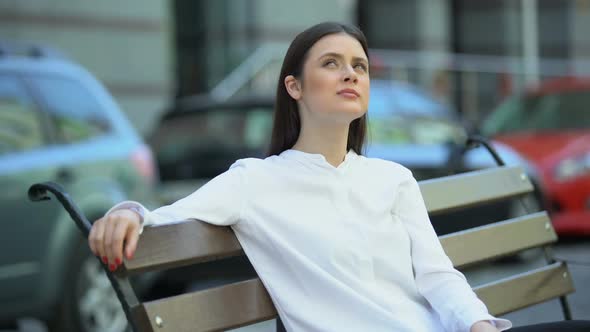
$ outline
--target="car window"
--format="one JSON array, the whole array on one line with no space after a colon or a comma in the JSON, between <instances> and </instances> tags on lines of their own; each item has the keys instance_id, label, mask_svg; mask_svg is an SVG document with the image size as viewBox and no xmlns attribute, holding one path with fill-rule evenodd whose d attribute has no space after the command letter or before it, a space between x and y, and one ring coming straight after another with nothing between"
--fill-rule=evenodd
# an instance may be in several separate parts
<instances>
[{"instance_id":1,"label":"car window","mask_svg":"<svg viewBox=\"0 0 590 332\"><path fill-rule=\"evenodd\" d=\"M590 112L586 111L590 103L590 93L585 92L570 92L555 94L539 95L523 97L519 96L508 99L497 107L483 123L482 130L485 135L493 136L497 134L523 131L538 130L581 129L590 128Z\"/></svg>"},{"instance_id":2,"label":"car window","mask_svg":"<svg viewBox=\"0 0 590 332\"><path fill-rule=\"evenodd\" d=\"M454 118L453 112L447 106L421 90L415 87L406 84L376 81L371 87L369 110L370 116L377 117L389 116L393 114L402 115L410 115L435 118Z\"/></svg>"},{"instance_id":3,"label":"car window","mask_svg":"<svg viewBox=\"0 0 590 332\"><path fill-rule=\"evenodd\" d=\"M48 76L37 76L32 79L39 91L50 117L56 128L59 139L65 142L77 142L103 135L111 131L111 127L104 111L93 95L81 84L73 80L58 77Z\"/></svg>"},{"instance_id":4,"label":"car window","mask_svg":"<svg viewBox=\"0 0 590 332\"><path fill-rule=\"evenodd\" d=\"M37 148L43 145L43 138L42 125L40 121L39 114L33 101L27 93L22 84L12 76L0 75L0 155L15 152L25 151Z\"/></svg>"},{"instance_id":5,"label":"car window","mask_svg":"<svg viewBox=\"0 0 590 332\"><path fill-rule=\"evenodd\" d=\"M448 143L455 143L460 144L465 141L467 135L464 129L457 123L438 118L421 117L411 116L399 116L393 115L388 117L376 118L372 118L369 114L368 129L368 144L405 144L428 145L436 145Z\"/></svg>"},{"instance_id":6,"label":"car window","mask_svg":"<svg viewBox=\"0 0 590 332\"><path fill-rule=\"evenodd\" d=\"M583 129L590 128L590 113L588 109L590 102L590 91L581 91L575 92L565 93L559 96L559 109L557 117L558 117L560 121L559 125L565 128Z\"/></svg>"},{"instance_id":7,"label":"car window","mask_svg":"<svg viewBox=\"0 0 590 332\"><path fill-rule=\"evenodd\" d=\"M210 178L220 174L228 169L235 160L248 157L262 157L266 151L269 142L272 123L272 108L253 107L251 108L204 110L197 111L192 114L164 120L149 140L158 161L160 176L163 180L169 180L199 178Z\"/></svg>"},{"instance_id":8,"label":"car window","mask_svg":"<svg viewBox=\"0 0 590 332\"><path fill-rule=\"evenodd\" d=\"M466 134L464 129L453 115L450 109L446 106L420 90L408 85L403 84L385 83L379 81L371 87L371 98L369 106L368 118L369 144L406 144L435 145L451 142L460 143L464 141Z\"/></svg>"}]
</instances>

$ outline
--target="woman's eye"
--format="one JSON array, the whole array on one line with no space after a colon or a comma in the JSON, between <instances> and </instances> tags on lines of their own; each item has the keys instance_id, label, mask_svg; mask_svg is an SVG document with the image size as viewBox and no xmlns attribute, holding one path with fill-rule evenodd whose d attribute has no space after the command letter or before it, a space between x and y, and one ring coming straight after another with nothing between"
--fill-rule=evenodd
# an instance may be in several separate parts
<instances>
[{"instance_id":1,"label":"woman's eye","mask_svg":"<svg viewBox=\"0 0 590 332\"><path fill-rule=\"evenodd\" d=\"M362 63L359 63L355 65L355 68L359 69L365 72L367 71L367 67L366 65Z\"/></svg>"},{"instance_id":2,"label":"woman's eye","mask_svg":"<svg viewBox=\"0 0 590 332\"><path fill-rule=\"evenodd\" d=\"M327 66L333 67L337 65L336 61L331 59L332 60L326 60L328 61L324 62L324 66L329 67Z\"/></svg>"}]
</instances>

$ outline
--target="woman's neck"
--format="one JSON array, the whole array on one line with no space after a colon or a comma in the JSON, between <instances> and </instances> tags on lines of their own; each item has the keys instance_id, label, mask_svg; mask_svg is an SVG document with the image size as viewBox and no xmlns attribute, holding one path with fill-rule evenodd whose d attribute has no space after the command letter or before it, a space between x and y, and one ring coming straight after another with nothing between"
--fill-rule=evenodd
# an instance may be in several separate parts
<instances>
[{"instance_id":1,"label":"woman's neck","mask_svg":"<svg viewBox=\"0 0 590 332\"><path fill-rule=\"evenodd\" d=\"M318 127L312 128L308 128L302 127L299 137L292 149L302 151L307 153L320 154L324 156L327 162L336 167L343 162L347 152L348 132L350 126L347 125L343 126L332 126L329 128L322 128Z\"/></svg>"}]
</instances>

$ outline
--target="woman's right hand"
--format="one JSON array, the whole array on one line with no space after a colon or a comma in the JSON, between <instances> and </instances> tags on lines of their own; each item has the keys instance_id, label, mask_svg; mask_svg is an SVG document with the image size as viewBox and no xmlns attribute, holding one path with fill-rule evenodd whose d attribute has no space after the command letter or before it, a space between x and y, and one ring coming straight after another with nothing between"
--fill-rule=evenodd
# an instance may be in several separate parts
<instances>
[{"instance_id":1,"label":"woman's right hand","mask_svg":"<svg viewBox=\"0 0 590 332\"><path fill-rule=\"evenodd\" d=\"M141 217L134 211L128 209L114 210L106 216L94 222L89 235L88 240L91 251L97 256L101 258L104 264L108 264L110 270L113 271L122 263L123 250L127 259L131 259L136 249L139 236Z\"/></svg>"}]
</instances>

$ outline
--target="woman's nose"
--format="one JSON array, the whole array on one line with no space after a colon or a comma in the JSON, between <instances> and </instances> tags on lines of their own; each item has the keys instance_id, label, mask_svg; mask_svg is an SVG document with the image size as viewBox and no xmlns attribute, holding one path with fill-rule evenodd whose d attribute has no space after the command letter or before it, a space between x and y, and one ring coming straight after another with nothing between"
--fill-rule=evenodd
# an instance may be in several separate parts
<instances>
[{"instance_id":1,"label":"woman's nose","mask_svg":"<svg viewBox=\"0 0 590 332\"><path fill-rule=\"evenodd\" d=\"M346 68L344 74L344 81L347 82L351 81L356 83L358 81L358 77L352 66L346 66Z\"/></svg>"}]
</instances>

